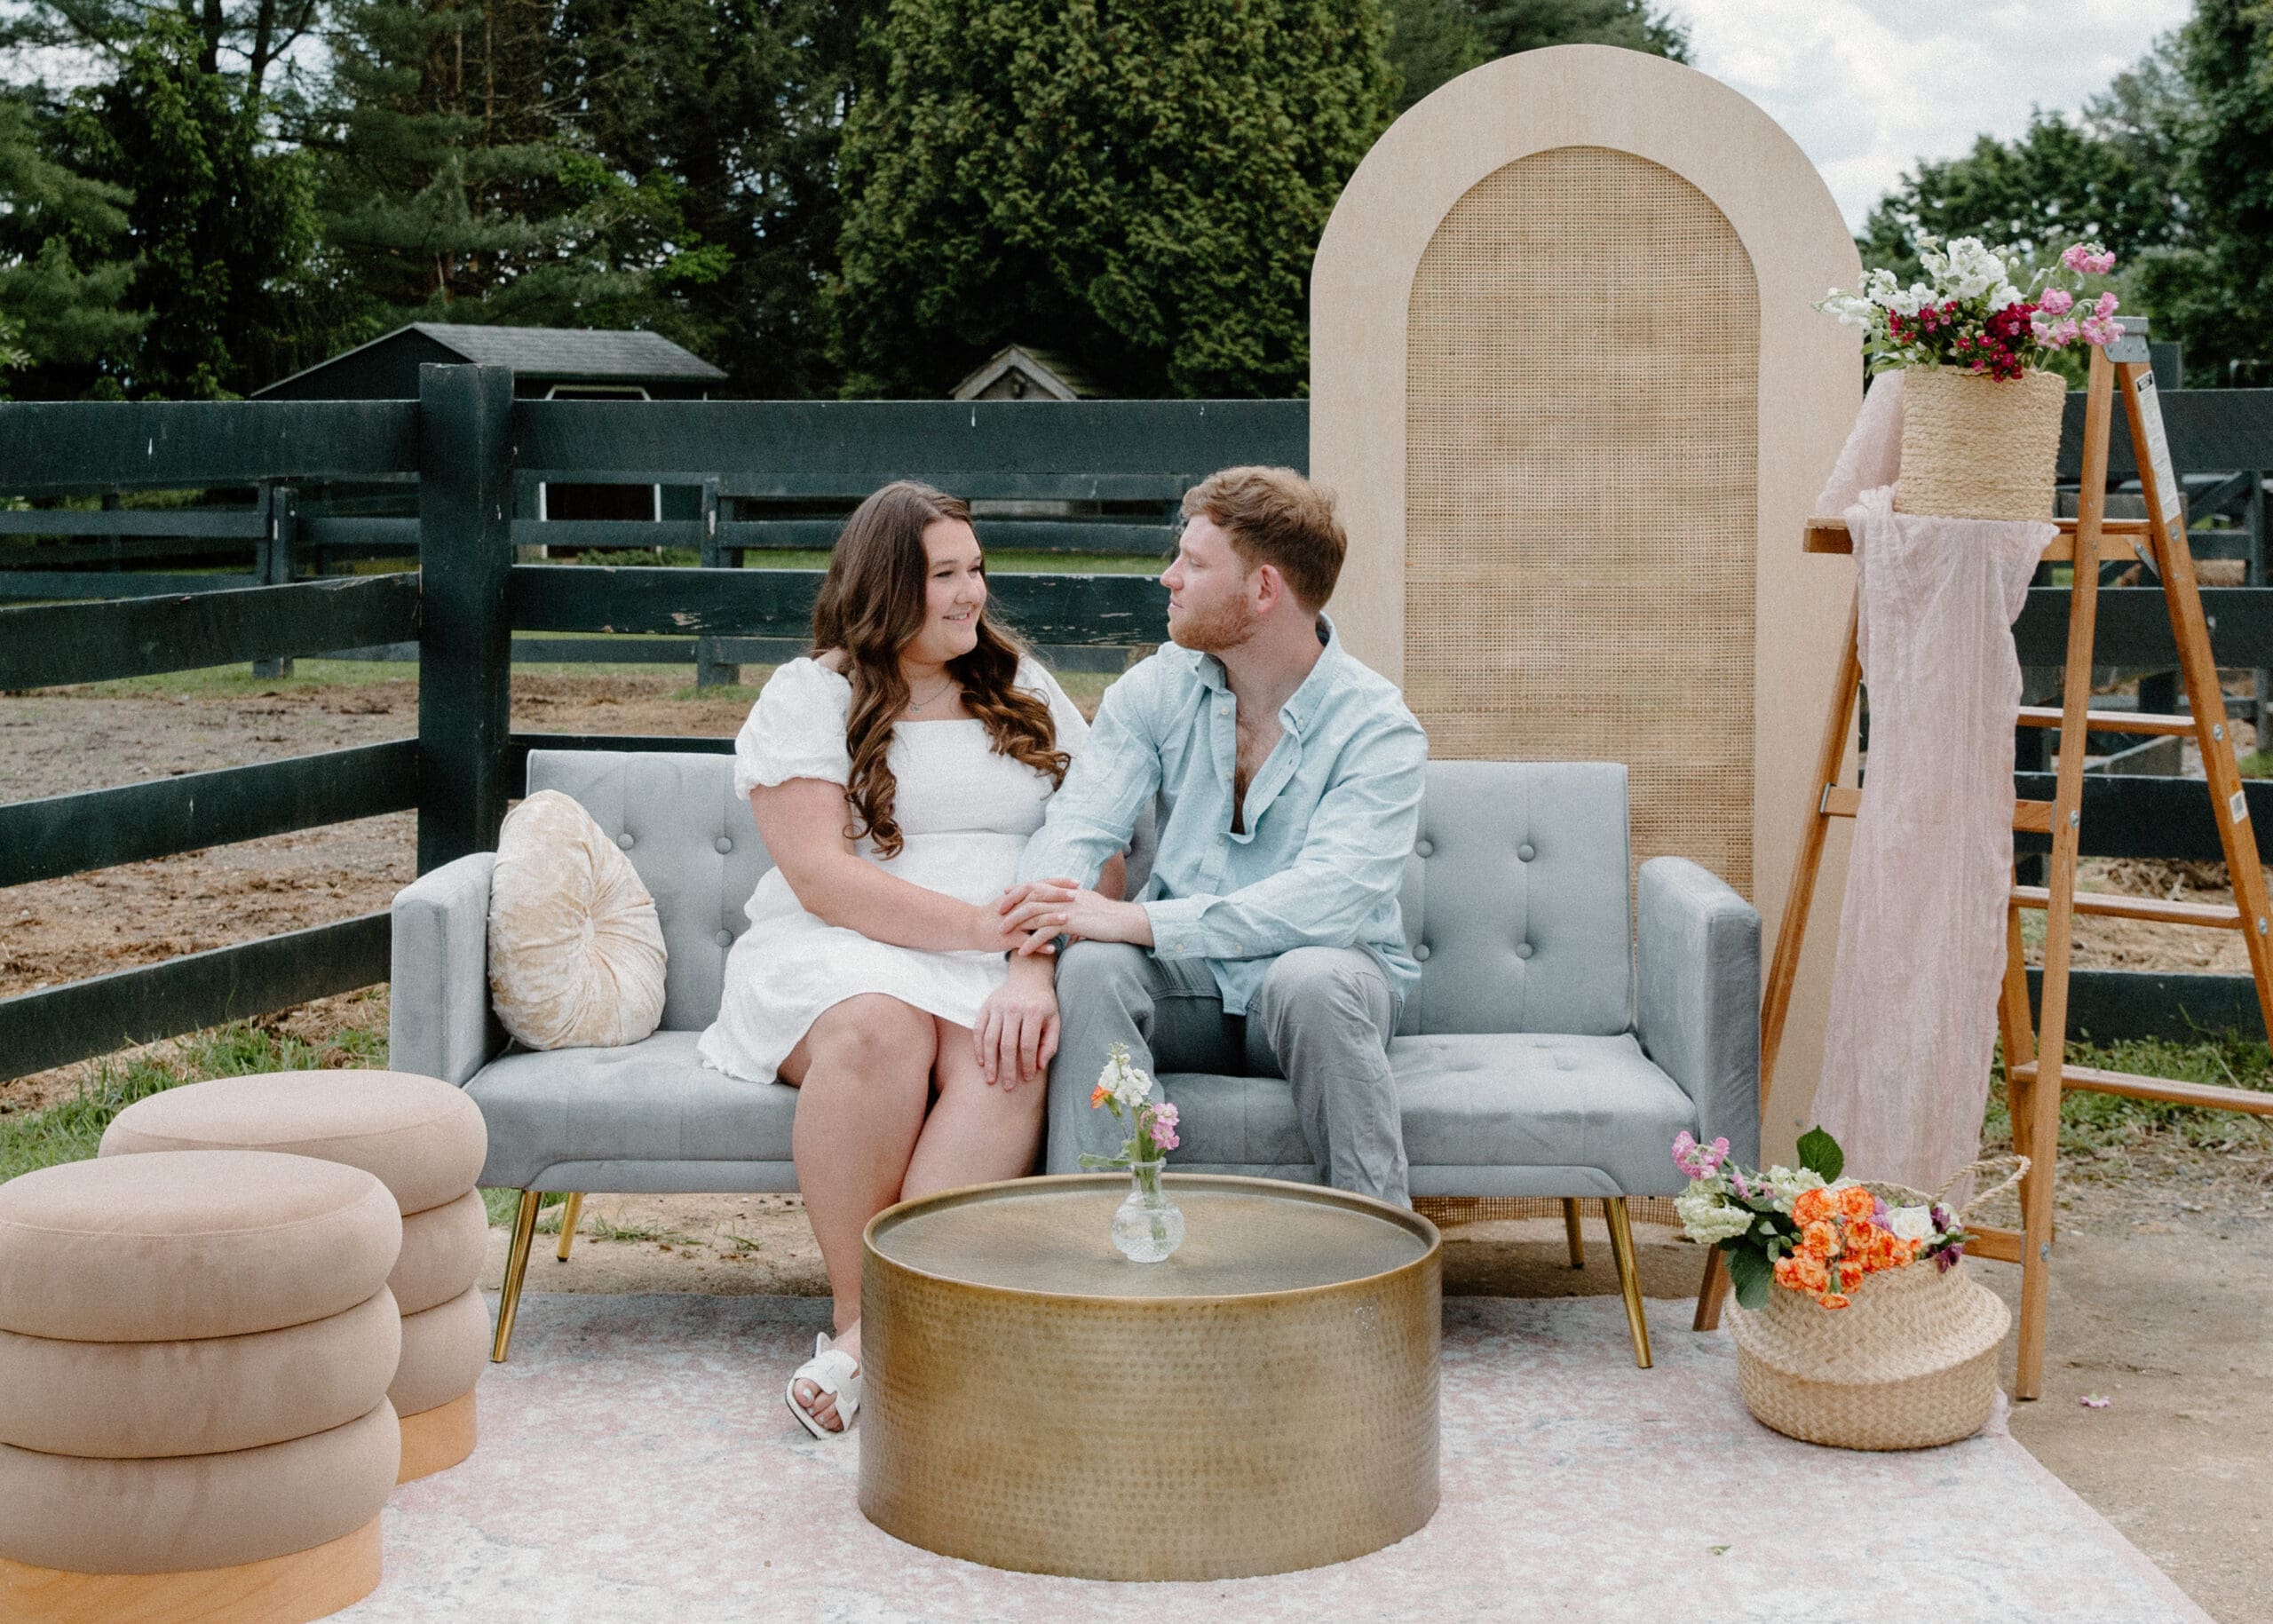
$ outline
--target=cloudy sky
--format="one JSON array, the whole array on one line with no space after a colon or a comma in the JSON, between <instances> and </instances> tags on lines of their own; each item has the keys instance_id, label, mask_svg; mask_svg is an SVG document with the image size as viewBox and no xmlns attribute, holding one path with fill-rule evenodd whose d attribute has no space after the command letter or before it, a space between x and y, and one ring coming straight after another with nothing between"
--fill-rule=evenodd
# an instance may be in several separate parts
<instances>
[{"instance_id":1,"label":"cloudy sky","mask_svg":"<svg viewBox=\"0 0 2273 1624\"><path fill-rule=\"evenodd\" d=\"M1666 8L1691 25L1694 64L1754 99L1795 139L1821 170L1850 225L1858 226L1874 202L1922 157L1946 158L1965 150L1980 132L2008 138L2024 130L2032 106L2073 112L2146 51L2156 36L2184 22L2191 0L1670 0Z\"/></svg>"}]
</instances>

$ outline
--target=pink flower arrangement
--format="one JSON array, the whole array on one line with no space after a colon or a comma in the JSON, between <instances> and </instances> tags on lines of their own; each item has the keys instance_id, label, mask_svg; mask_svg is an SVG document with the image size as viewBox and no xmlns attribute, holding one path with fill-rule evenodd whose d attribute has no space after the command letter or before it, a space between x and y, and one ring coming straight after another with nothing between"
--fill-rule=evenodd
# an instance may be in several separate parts
<instances>
[{"instance_id":1,"label":"pink flower arrangement","mask_svg":"<svg viewBox=\"0 0 2273 1624\"><path fill-rule=\"evenodd\" d=\"M1117 1120L1126 1115L1133 1129L1117 1158L1081 1157L1083 1167L1123 1167L1134 1162L1157 1162L1180 1145L1178 1108L1170 1102L1152 1103L1152 1079L1142 1069L1135 1066L1126 1045L1114 1043L1091 1096L1092 1108L1107 1108Z\"/></svg>"},{"instance_id":2,"label":"pink flower arrangement","mask_svg":"<svg viewBox=\"0 0 2273 1624\"><path fill-rule=\"evenodd\" d=\"M1944 247L1935 238L1920 236L1921 262L1929 279L1902 287L1888 269L1871 272L1857 296L1834 289L1816 307L1863 331L1873 369L1946 365L1997 379L2017 380L2030 366L2079 341L2103 347L2123 337L2117 294L2103 290L2087 303L2079 303L2080 289L2048 285L2061 271L2079 278L2105 275L2115 267L2116 256L2095 243L2074 244L2062 253L2056 269L2029 273L2016 250L1989 248L1975 238L1960 238Z\"/></svg>"}]
</instances>

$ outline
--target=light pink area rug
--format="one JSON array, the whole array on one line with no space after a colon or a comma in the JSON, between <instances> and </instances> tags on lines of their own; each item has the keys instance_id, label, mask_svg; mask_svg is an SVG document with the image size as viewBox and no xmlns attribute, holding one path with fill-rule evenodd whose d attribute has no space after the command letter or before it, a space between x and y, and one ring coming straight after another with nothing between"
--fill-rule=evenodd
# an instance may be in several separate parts
<instances>
[{"instance_id":1,"label":"light pink area rug","mask_svg":"<svg viewBox=\"0 0 2273 1624\"><path fill-rule=\"evenodd\" d=\"M398 1490L385 1517L385 1580L342 1620L669 1624L772 1619L871 1624L920 1620L1791 1620L1813 1617L1970 1620L2200 1620L2207 1616L1993 1422L1984 1436L1945 1449L1883 1456L1819 1449L1781 1438L1754 1422L1737 1396L1732 1343L1687 1330L1687 1303L1651 1304L1657 1368L1635 1370L1615 1299L1450 1299L1445 1319L1442 1506L1427 1529L1387 1550L1328 1569L1211 1584L1118 1585L1003 1573L913 1549L875 1530L857 1510L857 1446L815 1443L781 1405L781 1386L821 1323L822 1304L808 1299L533 1294L524 1299L511 1364L489 1367L480 1389L481 1446L462 1466Z\"/></svg>"}]
</instances>

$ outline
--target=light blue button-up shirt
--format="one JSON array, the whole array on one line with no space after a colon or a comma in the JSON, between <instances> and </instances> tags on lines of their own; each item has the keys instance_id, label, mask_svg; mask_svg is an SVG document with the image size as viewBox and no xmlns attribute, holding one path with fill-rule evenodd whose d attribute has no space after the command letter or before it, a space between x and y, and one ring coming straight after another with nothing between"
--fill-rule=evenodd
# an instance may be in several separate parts
<instances>
[{"instance_id":1,"label":"light blue button-up shirt","mask_svg":"<svg viewBox=\"0 0 2273 1624\"><path fill-rule=\"evenodd\" d=\"M1105 861L1127 847L1141 813L1159 797L1161 820L1152 875L1137 897L1150 917L1156 956L1207 959L1228 1013L1244 1013L1274 957L1300 946L1366 948L1381 961L1399 999L1408 995L1421 974L1405 943L1398 899L1406 857L1414 848L1427 756L1426 736L1393 685L1345 653L1328 621L1319 616L1323 654L1279 713L1283 734L1247 788L1239 831L1232 828L1237 749L1235 701L1218 660L1169 643L1130 670L1105 692L1090 734L1020 862L1022 881L1062 875L1093 886Z\"/></svg>"}]
</instances>

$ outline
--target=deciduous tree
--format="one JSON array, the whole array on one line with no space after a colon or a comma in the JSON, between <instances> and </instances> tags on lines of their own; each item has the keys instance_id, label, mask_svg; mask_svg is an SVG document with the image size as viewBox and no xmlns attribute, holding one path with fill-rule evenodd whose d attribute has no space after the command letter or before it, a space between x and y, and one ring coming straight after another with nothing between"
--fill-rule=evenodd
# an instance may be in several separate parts
<instances>
[{"instance_id":1,"label":"deciduous tree","mask_svg":"<svg viewBox=\"0 0 2273 1624\"><path fill-rule=\"evenodd\" d=\"M879 34L883 83L851 110L841 166L845 212L834 329L850 392L934 396L1003 343L1063 346L1128 393L1239 396L1298 393L1307 379L1306 281L1316 242L1343 182L1393 111L1397 83L1382 52L1386 20L1376 0L899 0Z\"/></svg>"}]
</instances>

